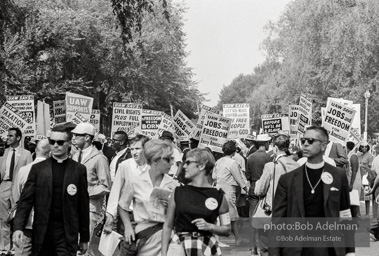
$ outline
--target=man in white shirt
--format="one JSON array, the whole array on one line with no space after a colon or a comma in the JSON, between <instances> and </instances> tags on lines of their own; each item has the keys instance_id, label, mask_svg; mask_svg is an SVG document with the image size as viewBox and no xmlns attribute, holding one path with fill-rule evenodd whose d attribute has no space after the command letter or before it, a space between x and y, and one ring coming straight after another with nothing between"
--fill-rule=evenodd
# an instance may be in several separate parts
<instances>
[{"instance_id":1,"label":"man in white shirt","mask_svg":"<svg viewBox=\"0 0 379 256\"><path fill-rule=\"evenodd\" d=\"M30 171L32 166L37 163L43 161L49 157L50 152L51 148L48 139L43 139L38 142L35 150L36 158L33 162L25 166L21 167L14 181L14 187L15 187L13 195L13 200L17 203L20 198L21 193L27 180ZM27 256L31 254L32 244L32 227L34 211L32 210L30 214L29 218L24 231L24 242L22 248L15 246L15 256Z\"/></svg>"},{"instance_id":2,"label":"man in white shirt","mask_svg":"<svg viewBox=\"0 0 379 256\"><path fill-rule=\"evenodd\" d=\"M116 154L112 159L110 165L110 175L112 183L114 182L114 179L120 163L132 157L130 150L128 146L128 138L127 134L123 131L116 131L113 136L112 143L112 148L115 150Z\"/></svg>"}]
</instances>

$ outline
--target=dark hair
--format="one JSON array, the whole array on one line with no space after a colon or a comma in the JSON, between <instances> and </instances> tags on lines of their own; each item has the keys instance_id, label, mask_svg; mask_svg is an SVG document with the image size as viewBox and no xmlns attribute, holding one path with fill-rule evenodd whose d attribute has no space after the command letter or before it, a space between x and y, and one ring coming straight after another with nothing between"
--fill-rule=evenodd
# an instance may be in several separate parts
<instances>
[{"instance_id":1,"label":"dark hair","mask_svg":"<svg viewBox=\"0 0 379 256\"><path fill-rule=\"evenodd\" d=\"M310 127L306 128L306 131L310 130L314 130L319 132L322 137L325 137L323 138L327 140L323 141L329 143L329 137L328 132L324 127L318 126L308 126Z\"/></svg>"},{"instance_id":2,"label":"dark hair","mask_svg":"<svg viewBox=\"0 0 379 256\"><path fill-rule=\"evenodd\" d=\"M51 131L53 132L57 132L66 133L67 135L68 141L71 141L73 136L72 132L70 131L73 129L68 129L70 128L63 126L65 125L59 125L54 127L53 127Z\"/></svg>"},{"instance_id":3,"label":"dark hair","mask_svg":"<svg viewBox=\"0 0 379 256\"><path fill-rule=\"evenodd\" d=\"M297 155L299 159L303 157L303 153L302 150L300 150L296 152Z\"/></svg>"},{"instance_id":4,"label":"dark hair","mask_svg":"<svg viewBox=\"0 0 379 256\"><path fill-rule=\"evenodd\" d=\"M188 153L187 151L186 157L194 157L199 164L201 164L205 165L205 174L206 176L210 175L211 171L212 171L215 164L215 159L213 155L207 149L203 148L197 148L195 149L191 149Z\"/></svg>"},{"instance_id":5,"label":"dark hair","mask_svg":"<svg viewBox=\"0 0 379 256\"><path fill-rule=\"evenodd\" d=\"M255 146L258 148L262 146L267 146L265 145L269 144L269 141L255 141Z\"/></svg>"},{"instance_id":6,"label":"dark hair","mask_svg":"<svg viewBox=\"0 0 379 256\"><path fill-rule=\"evenodd\" d=\"M351 141L347 141L346 144L347 149L351 150L355 147L355 143Z\"/></svg>"},{"instance_id":7,"label":"dark hair","mask_svg":"<svg viewBox=\"0 0 379 256\"><path fill-rule=\"evenodd\" d=\"M133 144L139 141L141 141L143 147L144 145L148 140L149 142L149 138L147 136L140 134L137 135L131 139L130 144Z\"/></svg>"},{"instance_id":8,"label":"dark hair","mask_svg":"<svg viewBox=\"0 0 379 256\"><path fill-rule=\"evenodd\" d=\"M280 136L274 139L274 145L278 147L279 150L284 151L288 150L290 143L289 137Z\"/></svg>"},{"instance_id":9,"label":"dark hair","mask_svg":"<svg viewBox=\"0 0 379 256\"><path fill-rule=\"evenodd\" d=\"M10 127L8 131L15 131L16 133L16 137L20 137L20 141L22 137L22 133L20 129L15 127L12 127L11 129Z\"/></svg>"},{"instance_id":10,"label":"dark hair","mask_svg":"<svg viewBox=\"0 0 379 256\"><path fill-rule=\"evenodd\" d=\"M365 146L360 145L358 151L361 152L362 152L362 148L365 147L367 148L367 153L370 149L370 146L369 145Z\"/></svg>"},{"instance_id":11,"label":"dark hair","mask_svg":"<svg viewBox=\"0 0 379 256\"><path fill-rule=\"evenodd\" d=\"M124 140L126 144L128 141L128 135L123 131L117 131L113 134L116 135L120 135L124 136Z\"/></svg>"},{"instance_id":12,"label":"dark hair","mask_svg":"<svg viewBox=\"0 0 379 256\"><path fill-rule=\"evenodd\" d=\"M222 146L222 150L225 155L231 155L236 152L236 142L231 140L229 141L228 141Z\"/></svg>"}]
</instances>

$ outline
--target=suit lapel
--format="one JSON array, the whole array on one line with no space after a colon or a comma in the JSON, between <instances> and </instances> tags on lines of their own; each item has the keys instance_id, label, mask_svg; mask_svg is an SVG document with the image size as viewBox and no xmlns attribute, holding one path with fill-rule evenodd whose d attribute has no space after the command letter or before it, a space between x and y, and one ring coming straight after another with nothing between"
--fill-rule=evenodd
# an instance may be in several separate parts
<instances>
[{"instance_id":1,"label":"suit lapel","mask_svg":"<svg viewBox=\"0 0 379 256\"><path fill-rule=\"evenodd\" d=\"M302 167L301 171L296 174L295 175L294 180L294 184L296 191L296 197L295 197L298 205L301 217L305 217L304 198L303 183L304 167Z\"/></svg>"},{"instance_id":2,"label":"suit lapel","mask_svg":"<svg viewBox=\"0 0 379 256\"><path fill-rule=\"evenodd\" d=\"M50 159L52 158L48 159L48 161L45 161L46 167L47 176L48 188L49 194L51 197L52 193L53 182L52 179L52 159Z\"/></svg>"},{"instance_id":3,"label":"suit lapel","mask_svg":"<svg viewBox=\"0 0 379 256\"><path fill-rule=\"evenodd\" d=\"M331 184L326 184L322 181L321 181L323 185L323 189L324 203L324 209L326 209L326 207L329 195ZM333 174L330 169L327 163L325 163L324 170L325 172L329 172L333 177L334 178Z\"/></svg>"},{"instance_id":4,"label":"suit lapel","mask_svg":"<svg viewBox=\"0 0 379 256\"><path fill-rule=\"evenodd\" d=\"M71 181L72 171L74 168L72 161L69 159L68 158L66 168L65 170L63 186L63 191L62 189L63 194L62 195L64 201L66 193L67 188Z\"/></svg>"}]
</instances>

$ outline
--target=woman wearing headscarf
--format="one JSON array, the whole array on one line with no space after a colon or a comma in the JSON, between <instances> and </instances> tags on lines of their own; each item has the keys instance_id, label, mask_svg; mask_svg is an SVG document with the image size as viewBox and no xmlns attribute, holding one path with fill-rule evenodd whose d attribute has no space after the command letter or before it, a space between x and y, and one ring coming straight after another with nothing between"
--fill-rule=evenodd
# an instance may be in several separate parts
<instances>
[{"instance_id":1,"label":"woman wearing headscarf","mask_svg":"<svg viewBox=\"0 0 379 256\"><path fill-rule=\"evenodd\" d=\"M174 195L170 200L167 213L167 219L163 227L162 250L162 256L205 255L222 255L216 239L214 235L219 235L228 236L230 233L230 219L228 211L228 205L222 191L211 186L208 179L215 162L213 155L207 149L193 149L187 153L187 158L184 163L185 177L189 182L188 184L175 189ZM220 217L220 225L216 225L216 219ZM175 233L170 242L172 230L175 230Z\"/></svg>"},{"instance_id":2,"label":"woman wearing headscarf","mask_svg":"<svg viewBox=\"0 0 379 256\"><path fill-rule=\"evenodd\" d=\"M136 250L136 255L143 256L159 255L161 250L162 231L163 223L165 222L168 200L176 184L168 174L171 167L174 163L172 145L164 141L155 139L145 143L144 148L144 152L147 162L151 166L149 170L136 177L131 180L125 181L128 183L125 188L119 201L119 206L118 210L125 228L124 236L125 242L130 244L135 242ZM133 203L133 216L137 226L134 229L131 223L128 212L131 203Z\"/></svg>"}]
</instances>

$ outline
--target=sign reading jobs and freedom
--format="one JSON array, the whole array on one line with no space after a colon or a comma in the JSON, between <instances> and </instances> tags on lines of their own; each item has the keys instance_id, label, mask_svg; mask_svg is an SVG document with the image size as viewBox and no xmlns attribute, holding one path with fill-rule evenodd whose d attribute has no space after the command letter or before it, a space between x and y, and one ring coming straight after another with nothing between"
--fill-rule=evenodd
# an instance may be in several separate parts
<instances>
[{"instance_id":1,"label":"sign reading jobs and freedom","mask_svg":"<svg viewBox=\"0 0 379 256\"><path fill-rule=\"evenodd\" d=\"M312 120L312 103L311 99L304 94L301 94L299 105L299 120L297 130L300 134L303 134L305 131L306 126L311 124Z\"/></svg>"},{"instance_id":2,"label":"sign reading jobs and freedom","mask_svg":"<svg viewBox=\"0 0 379 256\"><path fill-rule=\"evenodd\" d=\"M129 131L129 127L131 126L135 126L140 127L141 121L142 104L134 103L113 103L113 104L112 127L111 132L113 138L113 134L117 131Z\"/></svg>"},{"instance_id":3,"label":"sign reading jobs and freedom","mask_svg":"<svg viewBox=\"0 0 379 256\"><path fill-rule=\"evenodd\" d=\"M19 96L17 95L15 96L6 96L6 101L11 105L20 113L25 117L25 121L29 124L23 133L23 136L36 136L36 132L35 113L34 96L32 95L23 95Z\"/></svg>"},{"instance_id":4,"label":"sign reading jobs and freedom","mask_svg":"<svg viewBox=\"0 0 379 256\"><path fill-rule=\"evenodd\" d=\"M266 133L271 135L276 133L281 130L289 133L290 128L289 123L289 119L287 114L267 114L261 116L263 133Z\"/></svg>"},{"instance_id":5,"label":"sign reading jobs and freedom","mask_svg":"<svg viewBox=\"0 0 379 256\"><path fill-rule=\"evenodd\" d=\"M199 142L199 148L203 148L207 147L216 152L222 153L222 148L223 144L227 141L229 130L232 120L223 116L211 113L208 113L205 117Z\"/></svg>"},{"instance_id":6,"label":"sign reading jobs and freedom","mask_svg":"<svg viewBox=\"0 0 379 256\"><path fill-rule=\"evenodd\" d=\"M6 137L9 129L13 127L19 128L23 134L24 134L29 124L26 121L28 116L24 116L24 113L19 113L17 109L15 109L12 105L7 102L5 102L3 106L0 109L0 135L4 140Z\"/></svg>"},{"instance_id":7,"label":"sign reading jobs and freedom","mask_svg":"<svg viewBox=\"0 0 379 256\"><path fill-rule=\"evenodd\" d=\"M249 133L250 135L250 105L246 103L241 103L243 104L223 104L223 116L231 119L232 121L229 131L229 133L228 138L232 139L237 138L246 138Z\"/></svg>"},{"instance_id":8,"label":"sign reading jobs and freedom","mask_svg":"<svg viewBox=\"0 0 379 256\"><path fill-rule=\"evenodd\" d=\"M296 138L297 136L297 130L299 119L299 105L289 105L289 113L290 131L290 137L292 138Z\"/></svg>"},{"instance_id":9,"label":"sign reading jobs and freedom","mask_svg":"<svg viewBox=\"0 0 379 256\"><path fill-rule=\"evenodd\" d=\"M66 104L65 106L66 101L64 100L58 100L53 102L53 103L54 123L56 124L65 123L66 121Z\"/></svg>"},{"instance_id":10,"label":"sign reading jobs and freedom","mask_svg":"<svg viewBox=\"0 0 379 256\"><path fill-rule=\"evenodd\" d=\"M179 109L174 117L173 122L175 133L179 138L186 139L190 138L190 136L192 133L195 127L195 126L189 118L180 110Z\"/></svg>"},{"instance_id":11,"label":"sign reading jobs and freedom","mask_svg":"<svg viewBox=\"0 0 379 256\"><path fill-rule=\"evenodd\" d=\"M77 94L66 92L66 99L65 97L66 105L66 118L67 122L72 121L76 112L78 113L86 119L89 120L92 112L93 98Z\"/></svg>"},{"instance_id":12,"label":"sign reading jobs and freedom","mask_svg":"<svg viewBox=\"0 0 379 256\"><path fill-rule=\"evenodd\" d=\"M200 112L198 120L195 128L192 135L192 138L199 140L201 133L203 124L205 117L208 112L217 114L218 115L219 115L219 111L218 110L207 106L202 104L200 108Z\"/></svg>"},{"instance_id":13,"label":"sign reading jobs and freedom","mask_svg":"<svg viewBox=\"0 0 379 256\"><path fill-rule=\"evenodd\" d=\"M351 125L353 121L355 110L352 108L344 105L335 101L331 100L328 105L326 111L325 118L323 124L325 129L328 131L330 140L332 141L342 143L340 144L345 145L345 143L350 134Z\"/></svg>"}]
</instances>

